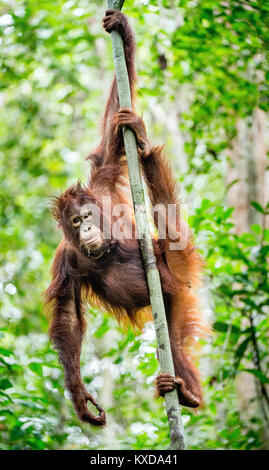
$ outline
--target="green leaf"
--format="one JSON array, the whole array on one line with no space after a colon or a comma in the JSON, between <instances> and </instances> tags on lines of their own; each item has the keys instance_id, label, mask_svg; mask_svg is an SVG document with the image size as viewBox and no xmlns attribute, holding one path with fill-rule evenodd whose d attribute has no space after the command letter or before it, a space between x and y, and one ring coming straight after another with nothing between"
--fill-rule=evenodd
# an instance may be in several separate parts
<instances>
[{"instance_id":1,"label":"green leaf","mask_svg":"<svg viewBox=\"0 0 269 470\"><path fill-rule=\"evenodd\" d=\"M132 352L136 351L138 350L140 346L140 342L139 341L135 341L131 347L130 345L129 351Z\"/></svg>"},{"instance_id":2,"label":"green leaf","mask_svg":"<svg viewBox=\"0 0 269 470\"><path fill-rule=\"evenodd\" d=\"M259 379L263 384L268 384L269 382L269 378L264 375L261 371L254 369L239 369L241 370L249 373L253 375Z\"/></svg>"},{"instance_id":3,"label":"green leaf","mask_svg":"<svg viewBox=\"0 0 269 470\"><path fill-rule=\"evenodd\" d=\"M242 358L246 350L248 345L251 340L251 336L250 336L245 339L245 340L241 342L235 353L235 357L239 360Z\"/></svg>"},{"instance_id":4,"label":"green leaf","mask_svg":"<svg viewBox=\"0 0 269 470\"><path fill-rule=\"evenodd\" d=\"M5 390L10 388L13 387L13 386L10 381L6 378L5 378L1 380L0 381L0 389Z\"/></svg>"},{"instance_id":5,"label":"green leaf","mask_svg":"<svg viewBox=\"0 0 269 470\"><path fill-rule=\"evenodd\" d=\"M251 230L257 234L261 234L262 229L260 225L258 224L252 224L250 228L251 228Z\"/></svg>"},{"instance_id":6,"label":"green leaf","mask_svg":"<svg viewBox=\"0 0 269 470\"><path fill-rule=\"evenodd\" d=\"M109 323L107 318L104 318L101 325L99 327L95 332L94 335L96 338L101 338L109 329Z\"/></svg>"},{"instance_id":7,"label":"green leaf","mask_svg":"<svg viewBox=\"0 0 269 470\"><path fill-rule=\"evenodd\" d=\"M43 375L43 369L41 364L36 362L31 362L29 365L29 369L37 375L42 377Z\"/></svg>"},{"instance_id":8,"label":"green leaf","mask_svg":"<svg viewBox=\"0 0 269 470\"><path fill-rule=\"evenodd\" d=\"M14 354L13 352L1 347L0 348L0 355L6 356L10 356Z\"/></svg>"},{"instance_id":9,"label":"green leaf","mask_svg":"<svg viewBox=\"0 0 269 470\"><path fill-rule=\"evenodd\" d=\"M226 332L229 330L230 330L232 334L240 335L243 332L236 326L232 325L232 326L228 324L223 322L217 321L218 322L214 322L213 327L214 330L222 332Z\"/></svg>"},{"instance_id":10,"label":"green leaf","mask_svg":"<svg viewBox=\"0 0 269 470\"><path fill-rule=\"evenodd\" d=\"M254 201L252 201L251 204L252 207L257 211L264 214L265 212L263 208L258 202Z\"/></svg>"}]
</instances>

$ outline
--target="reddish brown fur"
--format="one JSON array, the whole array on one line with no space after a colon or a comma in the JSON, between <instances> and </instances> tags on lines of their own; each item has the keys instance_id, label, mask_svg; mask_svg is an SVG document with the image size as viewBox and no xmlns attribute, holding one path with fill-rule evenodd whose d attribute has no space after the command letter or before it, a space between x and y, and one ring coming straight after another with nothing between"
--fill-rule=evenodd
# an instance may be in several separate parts
<instances>
[{"instance_id":1,"label":"reddish brown fur","mask_svg":"<svg viewBox=\"0 0 269 470\"><path fill-rule=\"evenodd\" d=\"M65 382L74 403L78 416L84 421L99 425L105 424L105 413L95 402L82 383L80 372L80 355L82 338L85 331L85 321L83 317L83 307L88 301L112 312L120 321L128 319L134 324L142 327L145 320L149 319L146 308L150 303L146 278L137 239L117 241L112 238L106 241L110 253L97 260L91 259L79 250L79 243L68 222L71 213L75 204L81 205L86 202L93 202L101 208L103 217L111 216L102 208L102 196L109 193L112 197L112 206L120 202L126 203L126 194L119 185L128 187L127 172L121 128L127 125L132 128L136 135L143 172L148 185L152 204L177 204L177 187L172 175L170 167L161 147L151 147L147 139L144 124L134 113L124 109L117 112L119 108L116 83L114 79L104 116L102 139L98 148L87 157L92 163L91 179L85 188L79 183L73 186L55 200L54 214L64 233L64 238L57 249L52 268L52 281L46 292L46 302L52 314L50 335L59 353L59 357L65 372ZM190 240L184 250L170 252L168 236L165 240L153 240L162 284L176 375L182 379L187 389L201 402L202 398L198 373L191 359L190 350L195 337L201 336L206 330L199 313L193 289L196 285L201 267L201 260ZM115 28L122 35L132 93L134 95L135 70L134 63L134 38L125 16L118 12L107 12L103 25L108 32ZM92 416L87 407L88 400L95 404L99 412L99 417ZM180 401L184 403L184 393L178 388ZM134 234L135 224L132 212L131 221Z\"/></svg>"}]
</instances>

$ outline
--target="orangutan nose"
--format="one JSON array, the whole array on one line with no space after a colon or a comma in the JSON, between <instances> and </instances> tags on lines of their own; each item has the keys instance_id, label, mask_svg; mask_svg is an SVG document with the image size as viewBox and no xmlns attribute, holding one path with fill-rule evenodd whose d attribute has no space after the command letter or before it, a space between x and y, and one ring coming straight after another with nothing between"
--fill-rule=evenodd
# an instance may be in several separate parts
<instances>
[{"instance_id":1,"label":"orangutan nose","mask_svg":"<svg viewBox=\"0 0 269 470\"><path fill-rule=\"evenodd\" d=\"M91 225L84 225L83 228L83 232L86 233L90 232L92 229Z\"/></svg>"}]
</instances>

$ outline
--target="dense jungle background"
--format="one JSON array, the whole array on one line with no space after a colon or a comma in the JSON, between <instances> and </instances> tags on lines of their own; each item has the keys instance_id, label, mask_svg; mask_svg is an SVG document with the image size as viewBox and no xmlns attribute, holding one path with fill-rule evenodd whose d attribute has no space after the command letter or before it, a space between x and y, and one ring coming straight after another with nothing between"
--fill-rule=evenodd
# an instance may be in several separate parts
<instances>
[{"instance_id":1,"label":"dense jungle background","mask_svg":"<svg viewBox=\"0 0 269 470\"><path fill-rule=\"evenodd\" d=\"M50 212L50 198L81 177L85 183L90 169L84 158L98 144L102 114L112 78L114 69L110 37L101 28L106 5L104 1L64 0L2 0L0 6L0 221L0 449L169 449L168 423L163 400L154 400L154 380L158 371L154 327L150 324L138 336L130 328L126 333L109 314L90 308L87 318L89 324L82 357L82 371L89 390L107 410L108 422L106 429L96 431L78 421L63 386L63 373L48 337L48 321L42 309L42 294L50 280L50 267L55 249L61 237ZM215 329L212 337L202 343L200 367L205 391L205 406L196 414L182 408L187 449L269 449L269 443L269 333L269 288L268 269L269 235L268 110L268 73L269 7L267 2L256 0L126 0L124 9L135 31L137 43L138 94L137 109L145 121L151 140L158 145L164 143L181 188L181 200L188 204L189 220L198 247L206 261L203 286L200 291L201 307Z\"/></svg>"}]
</instances>

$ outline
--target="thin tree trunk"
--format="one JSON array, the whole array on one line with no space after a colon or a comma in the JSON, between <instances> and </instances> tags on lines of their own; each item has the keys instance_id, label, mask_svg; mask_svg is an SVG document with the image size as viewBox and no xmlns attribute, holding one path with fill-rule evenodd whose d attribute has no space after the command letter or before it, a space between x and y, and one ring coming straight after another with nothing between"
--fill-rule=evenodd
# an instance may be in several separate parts
<instances>
[{"instance_id":1,"label":"thin tree trunk","mask_svg":"<svg viewBox=\"0 0 269 470\"><path fill-rule=\"evenodd\" d=\"M228 191L227 200L229 205L234 207L233 219L235 226L235 233L240 234L249 231L252 224L257 223L262 224L262 214L254 210L250 205L251 201L258 201L263 207L268 202L269 192L267 182L268 178L265 137L266 137L265 118L265 113L259 109L254 109L252 116L237 121L237 135L234 141L230 154L230 159L228 171L228 183L238 180ZM263 405L257 379L249 374L241 371L237 376L236 380L238 403L240 413L245 421L251 420L253 416L263 416L262 410ZM246 328L249 327L249 319L243 318L243 324ZM266 441L268 438L266 430L264 434ZM258 397L260 408L257 405L256 397ZM245 366L252 367L251 363Z\"/></svg>"},{"instance_id":2,"label":"thin tree trunk","mask_svg":"<svg viewBox=\"0 0 269 470\"><path fill-rule=\"evenodd\" d=\"M135 214L138 233L148 284L155 328L156 333L158 353L161 369L164 372L175 375L167 325L159 273L156 263L147 215L145 200L135 136L133 132L129 129L123 129L123 135L125 148L129 172L129 176ZM120 106L131 108L131 100L128 76L125 60L123 45L121 37L116 31L112 31L111 35ZM171 449L184 449L183 426L181 418L179 402L176 390L165 394L165 400L170 429L170 445ZM108 9L121 9L125 0L107 0Z\"/></svg>"}]
</instances>

